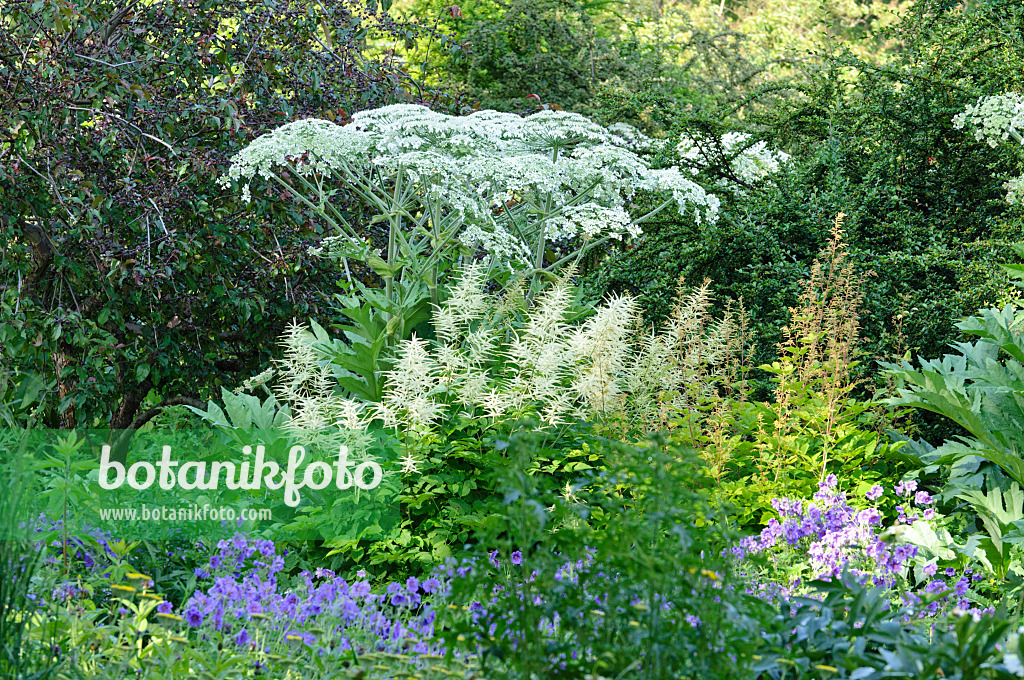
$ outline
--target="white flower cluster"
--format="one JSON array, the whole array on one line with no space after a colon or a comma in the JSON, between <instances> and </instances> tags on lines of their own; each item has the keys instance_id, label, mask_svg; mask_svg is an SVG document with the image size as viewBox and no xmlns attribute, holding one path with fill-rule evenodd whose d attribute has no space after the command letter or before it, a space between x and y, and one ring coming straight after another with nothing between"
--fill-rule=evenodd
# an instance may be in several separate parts
<instances>
[{"instance_id":1,"label":"white flower cluster","mask_svg":"<svg viewBox=\"0 0 1024 680\"><path fill-rule=\"evenodd\" d=\"M568 340L570 353L574 360L572 383L572 391L580 397L591 412L604 414L619 406L624 395L621 385L621 378L629 373L630 341L639 320L640 309L635 300L628 296L613 296L607 300L585 324L574 331Z\"/></svg>"},{"instance_id":2,"label":"white flower cluster","mask_svg":"<svg viewBox=\"0 0 1024 680\"><path fill-rule=\"evenodd\" d=\"M1003 646L1004 652L1003 664L1005 665L1008 672L1018 677L1024 677L1024 663L1021 658L1022 647L1021 640L1021 636L1024 636L1024 625L1017 628L1016 632L1009 634ZM954 609L954 614L959 613Z\"/></svg>"},{"instance_id":3,"label":"white flower cluster","mask_svg":"<svg viewBox=\"0 0 1024 680\"><path fill-rule=\"evenodd\" d=\"M711 392L733 358L736 323L728 313L722 318L712 316L709 282L689 293L678 288L675 310L661 330L642 330L640 305L630 296L610 296L581 324L571 324L575 294L565 276L540 294L529 309L520 290L498 297L487 292L487 262L465 265L447 300L434 308L432 320L437 339L429 342L414 336L396 346L394 363L383 375L384 386L379 403L340 397L335 380L339 373L325 347L329 339L324 328L291 324L282 338L283 356L274 372L268 371L253 380L259 382L274 378L274 396L290 409L286 427L307 439L331 449L342 443L352 450L367 451L367 427L376 420L385 426L425 435L441 419L460 412L494 421L534 413L550 427L581 419L622 415L648 430L657 428L667 408L679 410L690 408L695 397Z\"/></svg>"},{"instance_id":4,"label":"white flower cluster","mask_svg":"<svg viewBox=\"0 0 1024 680\"><path fill-rule=\"evenodd\" d=\"M612 134L611 143L618 145L637 152L655 152L665 147L665 140L654 139L644 134L634 127L625 123L616 123L608 126L608 131Z\"/></svg>"},{"instance_id":5,"label":"white flower cluster","mask_svg":"<svg viewBox=\"0 0 1024 680\"><path fill-rule=\"evenodd\" d=\"M764 140L749 145L750 135L746 133L731 132L723 135L720 141L721 150L725 157L730 159L730 167L736 177L748 184L753 184L776 172L782 164L790 158L789 154L769 148ZM652 139L628 124L618 123L607 128L613 135L610 143L639 153L660 151L666 148L667 140ZM675 147L678 159L687 161L693 174L697 173L710 162L700 144L691 137L683 136Z\"/></svg>"},{"instance_id":6,"label":"white flower cluster","mask_svg":"<svg viewBox=\"0 0 1024 680\"><path fill-rule=\"evenodd\" d=\"M308 441L332 450L342 443L354 451L365 451L369 440L365 430L372 418L363 402L341 397L334 392L334 372L316 345L327 338L323 330L317 327L322 336L318 337L301 324L291 323L280 341L284 352L277 365L274 395L279 402L290 406L290 415L285 427Z\"/></svg>"},{"instance_id":7,"label":"white flower cluster","mask_svg":"<svg viewBox=\"0 0 1024 680\"><path fill-rule=\"evenodd\" d=\"M543 293L521 323L493 323L509 317L498 301L486 293L483 264L467 266L450 299L435 309L433 318L438 340L430 350L419 338L403 342L399 349L400 360L386 376L383 401L396 416L395 424L421 430L452 408L465 408L493 420L533 410L551 427L576 418L589 418L619 411L639 420L650 421L652 405L670 403L684 407L691 395L706 389L723 372L735 326L729 318L718 320L711 318L709 284L680 300L671 320L660 333L638 334L641 316L636 300L628 296L611 296L583 323L574 327L567 322L574 295L564 278ZM677 397L665 399L669 391Z\"/></svg>"},{"instance_id":8,"label":"white flower cluster","mask_svg":"<svg viewBox=\"0 0 1024 680\"><path fill-rule=\"evenodd\" d=\"M730 159L730 168L736 177L747 184L754 184L778 170L781 164L790 158L789 154L769 148L763 140L748 146L750 134L730 132L723 135L720 141L723 154ZM699 170L699 166L704 165L707 161L699 144L691 138L685 137L680 140L676 150L681 158L693 162L695 172Z\"/></svg>"},{"instance_id":9,"label":"white flower cluster","mask_svg":"<svg viewBox=\"0 0 1024 680\"><path fill-rule=\"evenodd\" d=\"M332 257L354 257L365 261L371 251L371 245L367 242L344 234L327 236L322 239L319 246L307 248L307 253L312 256L319 257L325 256Z\"/></svg>"},{"instance_id":10,"label":"white flower cluster","mask_svg":"<svg viewBox=\"0 0 1024 680\"><path fill-rule=\"evenodd\" d=\"M411 427L423 428L433 422L440 415L441 405L432 397L437 390L436 377L439 369L429 353L429 348L426 342L414 335L411 339L403 342L397 349L397 360L389 376L388 386L379 405L378 412L386 426L401 423Z\"/></svg>"},{"instance_id":11,"label":"white flower cluster","mask_svg":"<svg viewBox=\"0 0 1024 680\"><path fill-rule=\"evenodd\" d=\"M628 218L625 206L638 190L670 193L681 213L693 209L696 219L716 219L719 201L674 169L654 170L629 147L626 128L607 129L576 113L546 110L527 117L485 110L466 116L448 116L420 106L402 104L356 113L347 126L311 119L290 123L258 138L232 159L232 164L221 183L242 182L244 197L249 198L249 180L255 177L271 178L279 169L289 169L319 182L332 172L348 183L377 173L386 178L401 173L416 186L411 194L422 202L438 201L446 212L459 215L466 224L460 239L509 261L528 258L531 244L509 222L509 210L524 207L516 214L556 219L556 238L637 235L640 229Z\"/></svg>"},{"instance_id":12,"label":"white flower cluster","mask_svg":"<svg viewBox=\"0 0 1024 680\"><path fill-rule=\"evenodd\" d=\"M966 106L964 111L953 118L954 127L958 129L973 128L975 138L986 143L993 148L1011 139L1024 145L1024 96L1016 93L1009 93L1001 95L980 98L975 104ZM1006 201L1011 204L1021 203L1024 199L1024 175L1010 180L1003 185L1007 192Z\"/></svg>"},{"instance_id":13,"label":"white flower cluster","mask_svg":"<svg viewBox=\"0 0 1024 680\"><path fill-rule=\"evenodd\" d=\"M994 148L1011 138L1020 143L1024 143L1024 96L1014 93L980 98L975 104L966 106L964 111L953 118L955 129L973 128L975 138Z\"/></svg>"},{"instance_id":14,"label":"white flower cluster","mask_svg":"<svg viewBox=\"0 0 1024 680\"><path fill-rule=\"evenodd\" d=\"M1024 175L1010 180L1005 183L1003 187L1007 189L1006 201L1010 204L1024 203Z\"/></svg>"},{"instance_id":15,"label":"white flower cluster","mask_svg":"<svg viewBox=\"0 0 1024 680\"><path fill-rule=\"evenodd\" d=\"M292 323L286 330L282 343L284 349L275 391L279 401L293 404L291 426L295 430L317 431L334 426L358 430L366 428L362 418L363 407L361 403L339 397L333 394L333 372L315 349L317 338L301 325Z\"/></svg>"},{"instance_id":16,"label":"white flower cluster","mask_svg":"<svg viewBox=\"0 0 1024 680\"><path fill-rule=\"evenodd\" d=\"M631 237L639 236L641 232L639 225L634 224L629 214L621 207L608 208L593 204L587 204L582 206L571 206L565 209L549 223L549 233L552 239L560 239L572 235L578 235L585 239L592 239L605 232L620 241L624 232Z\"/></svg>"}]
</instances>

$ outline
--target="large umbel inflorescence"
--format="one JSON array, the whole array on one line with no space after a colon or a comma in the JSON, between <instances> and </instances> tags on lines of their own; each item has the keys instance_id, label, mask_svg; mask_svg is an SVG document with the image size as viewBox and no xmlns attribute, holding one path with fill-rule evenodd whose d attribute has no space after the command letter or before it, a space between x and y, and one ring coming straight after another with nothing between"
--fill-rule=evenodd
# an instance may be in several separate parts
<instances>
[{"instance_id":1,"label":"large umbel inflorescence","mask_svg":"<svg viewBox=\"0 0 1024 680\"><path fill-rule=\"evenodd\" d=\"M459 240L510 263L531 261L536 235L524 233L522 215L530 215L529 226L544 229L543 238L548 241L636 236L641 230L626 208L637 192L655 192L668 196L680 213L691 211L697 220L715 220L720 201L674 167L655 170L633 150L634 144L621 127L605 128L576 113L546 110L527 116L483 110L466 116L449 116L417 105L394 105L355 114L346 126L312 118L289 123L257 139L235 156L222 184L241 183L243 195L248 200L252 178L274 179L284 169L296 172L315 186L331 185L331 176L349 185L388 182L397 177L416 186L410 193L421 206L435 205L463 220Z\"/></svg>"},{"instance_id":2,"label":"large umbel inflorescence","mask_svg":"<svg viewBox=\"0 0 1024 680\"><path fill-rule=\"evenodd\" d=\"M973 128L975 138L994 148L1005 142L1012 140L1020 144L1024 144L1024 96L1016 93L1008 93L1000 95L980 98L975 104L968 105L963 112L953 118L954 127L958 129ZM1024 175L1009 180L1003 185L1007 190L1006 201L1011 204L1024 202Z\"/></svg>"}]
</instances>

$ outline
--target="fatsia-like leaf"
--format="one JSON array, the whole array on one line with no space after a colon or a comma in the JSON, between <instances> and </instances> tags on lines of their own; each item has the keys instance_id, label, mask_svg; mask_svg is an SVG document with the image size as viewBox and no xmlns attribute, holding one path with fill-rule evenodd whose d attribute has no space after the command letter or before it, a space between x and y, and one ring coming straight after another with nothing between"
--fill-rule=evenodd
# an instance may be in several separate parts
<instances>
[{"instance_id":1,"label":"fatsia-like leaf","mask_svg":"<svg viewBox=\"0 0 1024 680\"><path fill-rule=\"evenodd\" d=\"M289 416L288 406L283 406L271 395L262 401L256 396L245 394L236 394L222 387L221 398L224 404L224 410L211 400L205 410L185 405L188 409L216 427L226 429L274 429L283 427Z\"/></svg>"},{"instance_id":2,"label":"fatsia-like leaf","mask_svg":"<svg viewBox=\"0 0 1024 680\"><path fill-rule=\"evenodd\" d=\"M978 512L990 536L997 540L1001 540L1004 534L1013 529L1014 523L1024 519L1024 492L1015 481L1007 491L996 487L989 489L987 493L983 493L979 490L969 490L961 492L958 497L970 503Z\"/></svg>"},{"instance_id":3,"label":"fatsia-like leaf","mask_svg":"<svg viewBox=\"0 0 1024 680\"><path fill-rule=\"evenodd\" d=\"M962 331L979 339L972 343L956 343L953 347L958 353L931 360L921 360L917 369L907 362L885 365L904 384L890 403L925 409L949 418L969 432L972 437L960 439L965 446L944 447L943 460L950 463L963 456L980 456L998 465L1019 484L1024 484L1024 365L1024 339L1017 323L1018 309L1008 305L1002 309L987 309L957 325Z\"/></svg>"}]
</instances>

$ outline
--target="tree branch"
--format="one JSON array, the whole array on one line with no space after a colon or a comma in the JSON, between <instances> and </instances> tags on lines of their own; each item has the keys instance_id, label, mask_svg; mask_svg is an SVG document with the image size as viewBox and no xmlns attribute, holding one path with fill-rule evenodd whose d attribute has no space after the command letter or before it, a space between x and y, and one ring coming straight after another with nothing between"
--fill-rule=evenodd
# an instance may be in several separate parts
<instances>
[{"instance_id":1,"label":"tree branch","mask_svg":"<svg viewBox=\"0 0 1024 680\"><path fill-rule=\"evenodd\" d=\"M22 233L31 246L35 268L26 278L22 291L22 295L28 297L33 296L35 289L45 276L53 262L56 251L42 226L25 220L0 215L0 224L8 228L12 222L20 228Z\"/></svg>"},{"instance_id":2,"label":"tree branch","mask_svg":"<svg viewBox=\"0 0 1024 680\"><path fill-rule=\"evenodd\" d=\"M166 399L157 406L146 411L138 415L131 424L128 429L133 430L137 430L162 412L165 408L173 406L184 405L192 406L198 408L205 408L206 404L197 398L186 396L177 396Z\"/></svg>"},{"instance_id":3,"label":"tree branch","mask_svg":"<svg viewBox=\"0 0 1024 680\"><path fill-rule=\"evenodd\" d=\"M100 110L92 108L68 106L68 110L73 110L93 113L95 115L102 115L107 116L119 121L135 130L141 135L158 143L164 146L174 155L178 155L174 148L168 143L161 139L145 132L135 124L118 115L105 110Z\"/></svg>"},{"instance_id":4,"label":"tree branch","mask_svg":"<svg viewBox=\"0 0 1024 680\"><path fill-rule=\"evenodd\" d=\"M137 415L128 427L122 429L115 439L111 443L111 459L121 463L126 463L127 450L129 441L136 431L162 412L164 408L179 405L188 405L203 409L207 405L195 397L185 396L176 396L164 400L157 406ZM113 431L121 428L112 428ZM137 402L134 408L138 408Z\"/></svg>"}]
</instances>

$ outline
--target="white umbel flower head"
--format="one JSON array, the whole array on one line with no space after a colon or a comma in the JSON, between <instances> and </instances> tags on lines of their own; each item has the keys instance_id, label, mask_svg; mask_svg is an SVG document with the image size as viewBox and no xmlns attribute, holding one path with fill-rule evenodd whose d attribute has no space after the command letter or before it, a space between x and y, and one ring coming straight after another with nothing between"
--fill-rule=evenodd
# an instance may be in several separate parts
<instances>
[{"instance_id":1,"label":"white umbel flower head","mask_svg":"<svg viewBox=\"0 0 1024 680\"><path fill-rule=\"evenodd\" d=\"M638 145L655 146L640 134L619 126L613 131L575 113L545 110L526 117L486 110L466 116L449 116L421 106L402 104L356 113L347 126L311 119L292 122L262 136L234 156L222 183L239 182L246 197L253 177L271 178L282 168L330 185L332 175L357 186L371 176L397 177L399 173L414 186L410 195L441 204L443 213L458 216L464 224L459 239L468 246L480 248L513 264L528 265L532 250L521 229L510 228L505 210L524 207L521 213L542 221L561 216L554 228L561 239L637 235L640 230L625 217L625 207L638 190L672 195L680 212L693 211L696 219L715 220L719 201L673 168L657 171L637 154Z\"/></svg>"},{"instance_id":2,"label":"white umbel flower head","mask_svg":"<svg viewBox=\"0 0 1024 680\"><path fill-rule=\"evenodd\" d=\"M1010 204L1024 203L1024 175L1010 180L1003 185L1007 190L1006 201Z\"/></svg>"},{"instance_id":3,"label":"white umbel flower head","mask_svg":"<svg viewBox=\"0 0 1024 680\"><path fill-rule=\"evenodd\" d=\"M954 127L958 129L973 127L975 138L994 148L1008 140L1024 145L1024 95L1013 93L980 98L975 104L966 106L964 111L953 118ZM1010 205L1024 202L1024 175L1010 180L1003 185L1007 191L1006 200Z\"/></svg>"},{"instance_id":4,"label":"white umbel flower head","mask_svg":"<svg viewBox=\"0 0 1024 680\"><path fill-rule=\"evenodd\" d=\"M980 98L975 104L967 105L964 111L953 118L954 127L958 129L973 127L975 138L994 148L1012 138L1015 142L1024 144L1024 96L1016 93L1010 93L1001 95Z\"/></svg>"}]
</instances>

